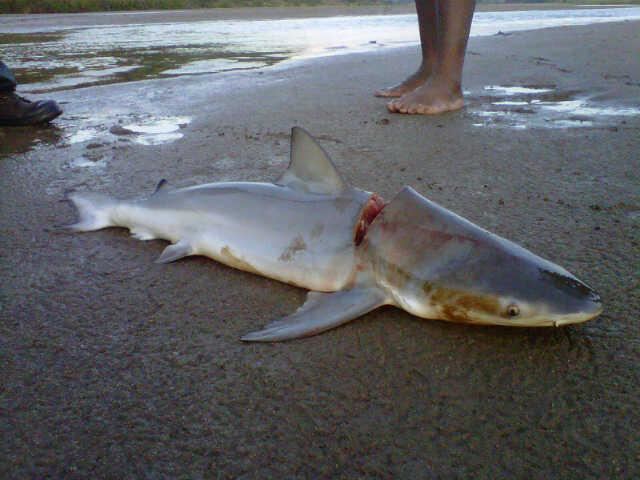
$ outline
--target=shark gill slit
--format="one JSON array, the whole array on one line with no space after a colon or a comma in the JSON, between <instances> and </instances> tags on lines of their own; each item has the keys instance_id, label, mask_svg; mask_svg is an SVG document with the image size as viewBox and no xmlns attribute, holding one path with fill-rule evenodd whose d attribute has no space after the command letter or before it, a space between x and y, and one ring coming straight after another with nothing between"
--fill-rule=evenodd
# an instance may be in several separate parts
<instances>
[{"instance_id":1,"label":"shark gill slit","mask_svg":"<svg viewBox=\"0 0 640 480\"><path fill-rule=\"evenodd\" d=\"M384 208L386 204L383 198L374 192L369 198L362 209L358 220L356 224L354 236L354 242L356 246L360 245L366 234L369 226Z\"/></svg>"}]
</instances>

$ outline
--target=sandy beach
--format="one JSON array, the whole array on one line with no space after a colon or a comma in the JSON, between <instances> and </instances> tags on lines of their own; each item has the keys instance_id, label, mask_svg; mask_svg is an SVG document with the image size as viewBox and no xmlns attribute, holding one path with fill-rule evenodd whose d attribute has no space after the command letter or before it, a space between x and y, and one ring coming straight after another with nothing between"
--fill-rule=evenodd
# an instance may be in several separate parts
<instances>
[{"instance_id":1,"label":"sandy beach","mask_svg":"<svg viewBox=\"0 0 640 480\"><path fill-rule=\"evenodd\" d=\"M625 22L471 38L463 82L468 104L464 110L437 117L391 115L372 92L409 74L418 62L418 47L314 59L256 71L128 83L55 92L65 111L56 128L0 129L0 280L0 362L2 366L0 474L1 478L638 478L640 474L640 325L640 114L640 22ZM139 242L119 228L84 234L59 233L53 226L73 222L75 213L64 197L70 190L93 190L127 198L149 194L163 177L176 186L227 180L267 181L276 178L287 165L289 130L298 124L316 135L350 183L390 198L406 184L478 224L564 266L600 292L606 310L596 321L553 330L470 326L421 320L395 308L382 308L340 328L312 338L270 345L242 344L238 337L300 307L307 292L195 256L166 266L153 263L166 244L160 241ZM141 142L125 125L151 118L171 118L181 125L173 142ZM82 142L96 132L112 133Z\"/></svg>"}]
</instances>

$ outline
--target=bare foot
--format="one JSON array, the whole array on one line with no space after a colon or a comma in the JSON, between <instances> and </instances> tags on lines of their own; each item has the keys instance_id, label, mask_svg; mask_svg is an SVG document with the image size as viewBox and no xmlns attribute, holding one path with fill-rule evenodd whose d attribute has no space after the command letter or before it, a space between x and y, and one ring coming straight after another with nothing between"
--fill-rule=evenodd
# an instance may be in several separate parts
<instances>
[{"instance_id":1,"label":"bare foot","mask_svg":"<svg viewBox=\"0 0 640 480\"><path fill-rule=\"evenodd\" d=\"M428 78L430 74L430 70L422 67L402 82L396 85L378 90L373 94L377 97L388 97L386 98L400 97L405 94L412 91L424 83Z\"/></svg>"},{"instance_id":2,"label":"bare foot","mask_svg":"<svg viewBox=\"0 0 640 480\"><path fill-rule=\"evenodd\" d=\"M423 84L412 91L403 95L399 99L389 102L387 105L388 110L393 113L417 114L434 115L446 112L460 109L464 106L464 102L460 85L452 86L451 82L439 80L432 77Z\"/></svg>"}]
</instances>

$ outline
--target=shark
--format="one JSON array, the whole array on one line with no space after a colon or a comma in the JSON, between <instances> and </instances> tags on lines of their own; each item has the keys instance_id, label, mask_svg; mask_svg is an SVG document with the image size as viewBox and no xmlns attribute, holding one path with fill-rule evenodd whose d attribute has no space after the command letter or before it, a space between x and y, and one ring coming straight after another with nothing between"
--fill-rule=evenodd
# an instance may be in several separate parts
<instances>
[{"instance_id":1,"label":"shark","mask_svg":"<svg viewBox=\"0 0 640 480\"><path fill-rule=\"evenodd\" d=\"M164 239L170 242L156 262L169 263L191 255L202 255L232 267L310 290L305 303L296 311L240 338L247 342L283 341L314 335L347 323L383 305L396 306L418 317L470 324L527 327L563 326L588 321L603 312L601 298L593 289L560 266L478 226L419 194L407 185L388 202L375 193L356 188L346 182L322 146L306 130L295 126L291 132L290 163L276 182L220 182L173 189L163 179L151 195L129 201L91 192L73 192L67 196L77 209L77 222L67 227L73 231L84 232L123 226L138 240Z\"/></svg>"}]
</instances>

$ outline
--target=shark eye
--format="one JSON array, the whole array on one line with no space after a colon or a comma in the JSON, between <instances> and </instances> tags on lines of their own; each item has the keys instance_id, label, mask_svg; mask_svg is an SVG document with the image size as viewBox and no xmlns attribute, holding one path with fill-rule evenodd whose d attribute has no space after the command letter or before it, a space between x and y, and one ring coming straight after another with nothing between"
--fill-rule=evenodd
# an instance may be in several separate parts
<instances>
[{"instance_id":1,"label":"shark eye","mask_svg":"<svg viewBox=\"0 0 640 480\"><path fill-rule=\"evenodd\" d=\"M506 312L508 316L512 318L516 317L520 314L520 310L518 306L514 304L510 304L507 308Z\"/></svg>"}]
</instances>

